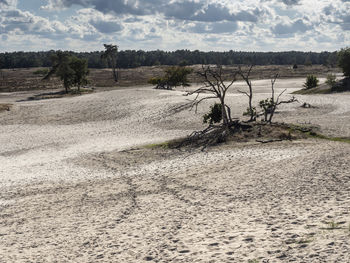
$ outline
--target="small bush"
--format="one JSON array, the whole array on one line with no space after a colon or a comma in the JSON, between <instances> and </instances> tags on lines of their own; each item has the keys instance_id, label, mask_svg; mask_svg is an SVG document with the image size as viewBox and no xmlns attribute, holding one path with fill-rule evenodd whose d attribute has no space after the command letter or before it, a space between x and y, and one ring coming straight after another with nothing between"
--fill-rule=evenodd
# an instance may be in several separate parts
<instances>
[{"instance_id":1,"label":"small bush","mask_svg":"<svg viewBox=\"0 0 350 263\"><path fill-rule=\"evenodd\" d=\"M150 79L149 78L148 83L153 85L157 85L161 83L162 79L158 77L154 77Z\"/></svg>"},{"instance_id":2,"label":"small bush","mask_svg":"<svg viewBox=\"0 0 350 263\"><path fill-rule=\"evenodd\" d=\"M184 67L177 66L179 67L173 66L175 67L170 67L166 69L165 70L165 79L168 83L169 85L174 87L177 86L189 86L189 80L187 79L188 75L192 73L194 71L190 68Z\"/></svg>"},{"instance_id":3,"label":"small bush","mask_svg":"<svg viewBox=\"0 0 350 263\"><path fill-rule=\"evenodd\" d=\"M316 76L312 75L308 75L306 79L306 81L303 86L307 89L309 89L314 88L318 86L319 81Z\"/></svg>"},{"instance_id":4,"label":"small bush","mask_svg":"<svg viewBox=\"0 0 350 263\"><path fill-rule=\"evenodd\" d=\"M203 123L210 123L208 124L219 123L222 119L222 108L221 104L217 103L216 103L210 107L210 111L206 114L203 117Z\"/></svg>"},{"instance_id":5,"label":"small bush","mask_svg":"<svg viewBox=\"0 0 350 263\"><path fill-rule=\"evenodd\" d=\"M43 75L43 76L47 74L49 71L46 67L45 69L39 69L33 72L34 75Z\"/></svg>"},{"instance_id":6,"label":"small bush","mask_svg":"<svg viewBox=\"0 0 350 263\"><path fill-rule=\"evenodd\" d=\"M243 116L252 116L252 120L253 119L255 120L257 116L257 112L255 107L252 107L252 109L250 109L249 106L245 112L243 112Z\"/></svg>"},{"instance_id":7,"label":"small bush","mask_svg":"<svg viewBox=\"0 0 350 263\"><path fill-rule=\"evenodd\" d=\"M187 78L188 75L194 71L190 68L177 66L173 66L168 68L164 70L165 74L165 76L161 78L157 77L156 77L149 79L148 83L155 85L157 89L171 89L177 86L190 86L189 81Z\"/></svg>"},{"instance_id":8,"label":"small bush","mask_svg":"<svg viewBox=\"0 0 350 263\"><path fill-rule=\"evenodd\" d=\"M330 86L329 87L333 88L336 84L336 76L333 74L329 74L327 75L326 84Z\"/></svg>"}]
</instances>

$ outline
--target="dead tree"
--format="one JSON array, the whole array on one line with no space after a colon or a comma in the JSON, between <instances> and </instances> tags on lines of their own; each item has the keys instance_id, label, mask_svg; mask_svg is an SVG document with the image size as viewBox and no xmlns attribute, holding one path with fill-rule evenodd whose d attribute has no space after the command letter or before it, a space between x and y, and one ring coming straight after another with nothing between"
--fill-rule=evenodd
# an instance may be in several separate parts
<instances>
[{"instance_id":1,"label":"dead tree","mask_svg":"<svg viewBox=\"0 0 350 263\"><path fill-rule=\"evenodd\" d=\"M275 83L279 75L277 74L271 78L271 98L269 98L265 100L260 101L259 106L262 108L263 112L258 116L264 115L264 121L268 123L272 123L272 119L275 113L278 106L282 104L286 104L296 102L297 100L294 96L288 100L282 100L280 101L281 96L283 95L286 90L286 89L281 92L277 97L275 100L275 91L274 86L275 88Z\"/></svg>"},{"instance_id":2,"label":"dead tree","mask_svg":"<svg viewBox=\"0 0 350 263\"><path fill-rule=\"evenodd\" d=\"M252 64L247 72L248 73L244 73L241 68L242 67L239 67L237 73L241 76L248 86L249 90L249 94L248 92L238 90L238 92L239 92L246 95L248 98L249 102L247 111L247 115L251 116L250 117L249 121L255 121L256 119L256 110L253 106L252 104L253 96L253 91L252 84L250 78L250 74L253 67L253 65Z\"/></svg>"},{"instance_id":3,"label":"dead tree","mask_svg":"<svg viewBox=\"0 0 350 263\"><path fill-rule=\"evenodd\" d=\"M210 99L217 99L220 101L222 114L223 126L230 127L233 123L231 115L231 111L230 107L226 104L225 100L228 89L231 87L236 80L237 73L234 73L230 82L226 83L224 81L222 71L222 67L220 66L213 67L207 66L202 66L202 71L196 73L204 79L204 86L203 86L193 91L186 94L187 95L197 94L195 98L192 102L192 108L195 107L196 111L198 106L202 101ZM199 98L200 94L209 94L211 95Z\"/></svg>"}]
</instances>

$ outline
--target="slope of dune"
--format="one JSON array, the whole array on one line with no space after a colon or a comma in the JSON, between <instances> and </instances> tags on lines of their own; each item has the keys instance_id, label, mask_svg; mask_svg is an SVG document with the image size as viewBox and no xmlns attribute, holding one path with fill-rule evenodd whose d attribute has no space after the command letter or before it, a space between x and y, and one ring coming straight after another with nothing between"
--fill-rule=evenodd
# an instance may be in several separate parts
<instances>
[{"instance_id":1,"label":"slope of dune","mask_svg":"<svg viewBox=\"0 0 350 263\"><path fill-rule=\"evenodd\" d=\"M20 93L0 96L0 103L12 103L11 111L0 112L0 262L247 262L251 260L258 262L347 262L350 257L350 172L348 166L350 162L350 144L316 139L261 144L256 142L224 144L203 152L198 150L187 151L158 148L145 148L141 146L184 136L195 130L203 128L201 121L211 102L201 105L197 114L187 109L180 111L178 107L192 98L184 96L183 88L172 91L153 90L149 87L137 87L127 89L98 92L82 96L38 101L19 101L32 94ZM283 106L276 115L276 120L294 123L318 125L325 135L350 138L350 93L326 95L299 95L299 103ZM237 83L227 98L235 117L241 117L248 100L236 90L245 88L243 83ZM276 91L288 90L284 96L301 87L304 79L288 79L277 82ZM256 92L255 102L267 97L269 80L253 81ZM315 108L300 108L303 101L312 104Z\"/></svg>"}]
</instances>

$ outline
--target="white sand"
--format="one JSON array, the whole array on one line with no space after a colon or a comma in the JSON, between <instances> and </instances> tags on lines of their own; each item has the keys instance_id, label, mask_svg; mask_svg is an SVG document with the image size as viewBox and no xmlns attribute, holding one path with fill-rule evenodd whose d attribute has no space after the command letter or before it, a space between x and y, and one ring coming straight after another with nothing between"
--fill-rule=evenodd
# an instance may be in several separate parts
<instances>
[{"instance_id":1,"label":"white sand","mask_svg":"<svg viewBox=\"0 0 350 263\"><path fill-rule=\"evenodd\" d=\"M0 113L0 262L142 262L146 260L153 262L246 262L250 259L273 262L349 262L350 254L350 144L321 140L314 140L276 143L263 145L256 143L221 146L206 152L184 152L165 150L139 150L119 152L139 145L160 142L185 135L201 127L201 117L210 104L202 104L197 115L187 110L179 112L175 109L187 100L181 89L167 92L140 87L98 93L70 98L23 102L15 102L29 95L29 93L8 94L0 96L0 102L13 102L15 107L9 112ZM275 117L280 121L320 125L324 134L336 136L350 136L350 94L297 96L301 102L308 102L318 108L304 109L298 104L284 106ZM234 115L239 117L246 107L247 99L233 90L228 96ZM279 80L276 89L291 91L301 87L303 79ZM254 82L257 92L256 101L268 96L269 80ZM335 223L336 229L328 229L331 222Z\"/></svg>"}]
</instances>

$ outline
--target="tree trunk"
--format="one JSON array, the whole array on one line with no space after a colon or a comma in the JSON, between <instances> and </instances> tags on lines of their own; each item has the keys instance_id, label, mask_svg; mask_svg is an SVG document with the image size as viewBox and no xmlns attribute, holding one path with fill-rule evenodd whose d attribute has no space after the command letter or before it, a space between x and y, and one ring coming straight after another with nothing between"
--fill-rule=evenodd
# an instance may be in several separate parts
<instances>
[{"instance_id":1,"label":"tree trunk","mask_svg":"<svg viewBox=\"0 0 350 263\"><path fill-rule=\"evenodd\" d=\"M249 85L249 105L250 117L250 121L254 121L254 113L252 103L253 94L252 89L251 82Z\"/></svg>"},{"instance_id":2,"label":"tree trunk","mask_svg":"<svg viewBox=\"0 0 350 263\"><path fill-rule=\"evenodd\" d=\"M226 109L224 100L222 97L220 100L221 103L222 113L223 124L227 126L229 123L229 122Z\"/></svg>"},{"instance_id":3,"label":"tree trunk","mask_svg":"<svg viewBox=\"0 0 350 263\"><path fill-rule=\"evenodd\" d=\"M64 79L64 86L66 94L68 93L69 86L67 81L68 80Z\"/></svg>"},{"instance_id":4,"label":"tree trunk","mask_svg":"<svg viewBox=\"0 0 350 263\"><path fill-rule=\"evenodd\" d=\"M274 105L271 109L270 115L268 121L268 123L272 123L272 119L274 115L276 109L276 105Z\"/></svg>"},{"instance_id":5,"label":"tree trunk","mask_svg":"<svg viewBox=\"0 0 350 263\"><path fill-rule=\"evenodd\" d=\"M118 82L118 70L117 72L115 67L113 67L113 75L115 82Z\"/></svg>"}]
</instances>

